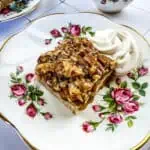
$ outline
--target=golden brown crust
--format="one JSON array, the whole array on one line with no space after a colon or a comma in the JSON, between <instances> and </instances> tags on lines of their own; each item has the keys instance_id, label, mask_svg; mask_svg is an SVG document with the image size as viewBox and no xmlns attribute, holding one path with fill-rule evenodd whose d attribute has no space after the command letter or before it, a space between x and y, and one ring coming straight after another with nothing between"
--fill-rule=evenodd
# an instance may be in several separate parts
<instances>
[{"instance_id":1,"label":"golden brown crust","mask_svg":"<svg viewBox=\"0 0 150 150\"><path fill-rule=\"evenodd\" d=\"M40 82L42 82L47 88L55 93L55 95L59 95L65 104L74 112L80 111L86 108L88 104L92 102L96 93L99 89L103 87L106 81L115 69L116 63L109 58L101 54L98 50L93 47L92 43L85 38L76 37L72 37L72 38L64 40L58 47L56 47L54 51L50 51L44 54L39 57L37 66L36 67L36 74Z\"/></svg>"}]
</instances>

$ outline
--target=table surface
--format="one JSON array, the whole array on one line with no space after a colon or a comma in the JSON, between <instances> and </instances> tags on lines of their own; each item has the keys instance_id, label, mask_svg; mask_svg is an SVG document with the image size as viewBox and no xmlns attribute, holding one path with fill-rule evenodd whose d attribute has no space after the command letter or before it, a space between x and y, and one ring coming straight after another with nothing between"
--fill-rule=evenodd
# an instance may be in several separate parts
<instances>
[{"instance_id":1,"label":"table surface","mask_svg":"<svg viewBox=\"0 0 150 150\"><path fill-rule=\"evenodd\" d=\"M38 17L43 15L57 13L75 13L81 11L99 12L92 0L41 0L41 2L37 10L26 16L13 21L8 22L4 23L0 23L0 45L10 36L24 29L24 28L29 22ZM150 0L133 0L135 1L120 13L112 15L107 15L110 19L111 20L115 22L120 24L124 24L135 28L140 32L150 41ZM20 138L15 130L8 124L7 124L0 120L0 150L29 150L29 148ZM150 143L148 143L140 150L150 150Z\"/></svg>"}]
</instances>

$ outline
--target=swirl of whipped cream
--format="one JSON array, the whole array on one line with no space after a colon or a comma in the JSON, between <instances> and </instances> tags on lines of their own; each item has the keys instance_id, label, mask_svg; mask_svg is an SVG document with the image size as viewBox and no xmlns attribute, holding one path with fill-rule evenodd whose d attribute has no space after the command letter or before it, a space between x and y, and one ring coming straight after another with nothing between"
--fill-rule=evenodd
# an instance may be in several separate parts
<instances>
[{"instance_id":1,"label":"swirl of whipped cream","mask_svg":"<svg viewBox=\"0 0 150 150\"><path fill-rule=\"evenodd\" d=\"M100 31L96 31L95 36L93 37L89 37L89 38L97 49L102 53L109 56L117 62L116 75L124 75L126 74L133 69L138 67L139 65L140 67L141 59L141 53L134 38L129 32L120 30L108 29L106 30Z\"/></svg>"}]
</instances>

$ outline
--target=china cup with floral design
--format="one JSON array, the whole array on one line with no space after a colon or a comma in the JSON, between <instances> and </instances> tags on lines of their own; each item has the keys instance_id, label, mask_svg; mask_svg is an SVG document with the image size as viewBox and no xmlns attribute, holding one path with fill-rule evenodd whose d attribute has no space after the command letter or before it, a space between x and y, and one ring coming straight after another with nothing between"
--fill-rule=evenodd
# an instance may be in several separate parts
<instances>
[{"instance_id":1,"label":"china cup with floral design","mask_svg":"<svg viewBox=\"0 0 150 150\"><path fill-rule=\"evenodd\" d=\"M104 12L109 13L115 13L119 12L130 4L133 0L94 0L98 8L99 9Z\"/></svg>"}]
</instances>

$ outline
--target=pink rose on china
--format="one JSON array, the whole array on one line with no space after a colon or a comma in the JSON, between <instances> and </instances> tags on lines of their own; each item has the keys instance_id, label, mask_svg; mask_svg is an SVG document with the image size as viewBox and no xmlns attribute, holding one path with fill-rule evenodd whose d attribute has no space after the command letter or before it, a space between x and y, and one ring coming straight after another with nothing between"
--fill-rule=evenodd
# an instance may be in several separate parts
<instances>
[{"instance_id":1,"label":"pink rose on china","mask_svg":"<svg viewBox=\"0 0 150 150\"><path fill-rule=\"evenodd\" d=\"M115 99L116 103L119 104L124 104L130 100L133 95L130 89L126 88L118 88L114 89L111 93L112 98Z\"/></svg>"},{"instance_id":2,"label":"pink rose on china","mask_svg":"<svg viewBox=\"0 0 150 150\"><path fill-rule=\"evenodd\" d=\"M94 112L99 112L101 109L100 105L93 105L92 108Z\"/></svg>"},{"instance_id":3,"label":"pink rose on china","mask_svg":"<svg viewBox=\"0 0 150 150\"><path fill-rule=\"evenodd\" d=\"M62 36L59 30L55 29L54 29L50 31L51 35L55 38L58 38Z\"/></svg>"},{"instance_id":4,"label":"pink rose on china","mask_svg":"<svg viewBox=\"0 0 150 150\"><path fill-rule=\"evenodd\" d=\"M43 114L43 115L46 120L49 120L54 117L53 116L51 113L47 112Z\"/></svg>"},{"instance_id":5,"label":"pink rose on china","mask_svg":"<svg viewBox=\"0 0 150 150\"><path fill-rule=\"evenodd\" d=\"M42 106L44 106L46 103L44 99L42 98L40 98L37 103Z\"/></svg>"},{"instance_id":6,"label":"pink rose on china","mask_svg":"<svg viewBox=\"0 0 150 150\"><path fill-rule=\"evenodd\" d=\"M33 118L38 114L39 114L43 115L43 119L44 117L47 121L48 120L54 117L53 116L50 112L46 112L44 114L41 110L42 105L43 107L47 104L45 100L46 99L43 99L44 92L33 82L35 78L35 74L34 73L30 73L24 74L23 73L24 70L22 66L17 66L16 71L15 73L11 73L10 76L10 80L11 84L10 89L10 98L14 98L16 99L19 106L24 106L25 104L27 105L26 109L26 113L29 117Z\"/></svg>"},{"instance_id":7,"label":"pink rose on china","mask_svg":"<svg viewBox=\"0 0 150 150\"><path fill-rule=\"evenodd\" d=\"M62 27L61 30L63 33L68 33L69 31L67 27Z\"/></svg>"},{"instance_id":8,"label":"pink rose on china","mask_svg":"<svg viewBox=\"0 0 150 150\"><path fill-rule=\"evenodd\" d=\"M144 67L142 67L138 69L138 72L140 76L144 76L148 74L149 71L148 68Z\"/></svg>"},{"instance_id":9,"label":"pink rose on china","mask_svg":"<svg viewBox=\"0 0 150 150\"><path fill-rule=\"evenodd\" d=\"M25 95L27 90L24 84L14 84L16 85L12 85L11 88L12 95L17 97Z\"/></svg>"},{"instance_id":10,"label":"pink rose on china","mask_svg":"<svg viewBox=\"0 0 150 150\"><path fill-rule=\"evenodd\" d=\"M130 101L128 102L123 105L123 109L126 114L131 114L139 110L139 103L136 101Z\"/></svg>"},{"instance_id":11,"label":"pink rose on china","mask_svg":"<svg viewBox=\"0 0 150 150\"><path fill-rule=\"evenodd\" d=\"M82 127L83 131L89 133L89 132L93 132L95 130L93 126L94 125L92 125L88 122L84 122L82 125Z\"/></svg>"},{"instance_id":12,"label":"pink rose on china","mask_svg":"<svg viewBox=\"0 0 150 150\"><path fill-rule=\"evenodd\" d=\"M33 73L29 73L25 76L27 83L28 83L32 82L34 80L35 76Z\"/></svg>"},{"instance_id":13,"label":"pink rose on china","mask_svg":"<svg viewBox=\"0 0 150 150\"><path fill-rule=\"evenodd\" d=\"M22 66L17 66L17 71L18 73L22 73L24 69L23 68Z\"/></svg>"},{"instance_id":14,"label":"pink rose on china","mask_svg":"<svg viewBox=\"0 0 150 150\"><path fill-rule=\"evenodd\" d=\"M120 124L123 120L122 116L119 114L111 114L108 118L109 122L110 122L114 124Z\"/></svg>"},{"instance_id":15,"label":"pink rose on china","mask_svg":"<svg viewBox=\"0 0 150 150\"><path fill-rule=\"evenodd\" d=\"M22 98L21 97L18 101L18 105L21 106L25 105L26 103L26 101Z\"/></svg>"},{"instance_id":16,"label":"pink rose on china","mask_svg":"<svg viewBox=\"0 0 150 150\"><path fill-rule=\"evenodd\" d=\"M70 27L70 31L71 35L78 36L80 35L81 31L81 29L79 25L71 25Z\"/></svg>"},{"instance_id":17,"label":"pink rose on china","mask_svg":"<svg viewBox=\"0 0 150 150\"><path fill-rule=\"evenodd\" d=\"M47 45L51 44L52 40L53 39L45 39L45 45Z\"/></svg>"},{"instance_id":18,"label":"pink rose on china","mask_svg":"<svg viewBox=\"0 0 150 150\"><path fill-rule=\"evenodd\" d=\"M97 115L101 118L105 118L105 117L104 113L100 113Z\"/></svg>"},{"instance_id":19,"label":"pink rose on china","mask_svg":"<svg viewBox=\"0 0 150 150\"><path fill-rule=\"evenodd\" d=\"M36 115L38 111L34 104L32 102L26 109L26 114L32 118L34 118Z\"/></svg>"}]
</instances>

